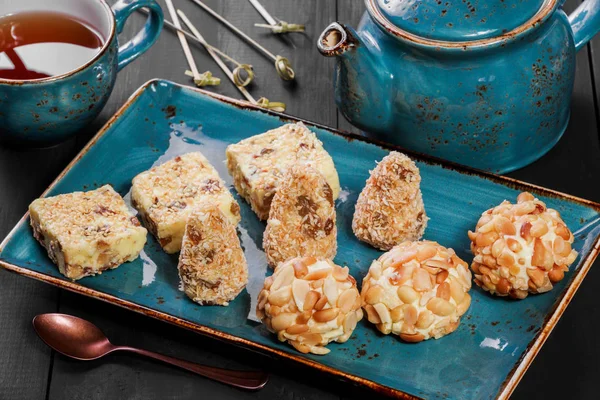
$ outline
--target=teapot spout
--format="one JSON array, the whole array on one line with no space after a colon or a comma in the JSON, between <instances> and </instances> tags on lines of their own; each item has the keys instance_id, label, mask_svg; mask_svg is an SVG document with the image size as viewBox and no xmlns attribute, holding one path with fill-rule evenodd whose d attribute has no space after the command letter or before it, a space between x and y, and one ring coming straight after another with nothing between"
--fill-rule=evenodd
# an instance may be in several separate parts
<instances>
[{"instance_id":1,"label":"teapot spout","mask_svg":"<svg viewBox=\"0 0 600 400\"><path fill-rule=\"evenodd\" d=\"M319 52L326 57L342 56L348 51L360 46L360 42L357 35L352 29L337 22L333 22L326 28L320 36L317 45Z\"/></svg>"},{"instance_id":2,"label":"teapot spout","mask_svg":"<svg viewBox=\"0 0 600 400\"><path fill-rule=\"evenodd\" d=\"M392 79L380 57L372 53L370 48L353 28L334 22L327 27L320 36L317 45L319 52L326 57L336 57L337 61L334 73L335 99L338 108L342 114L350 123L363 130L373 132L387 129L391 118L391 95L387 92L390 85L388 83Z\"/></svg>"}]
</instances>

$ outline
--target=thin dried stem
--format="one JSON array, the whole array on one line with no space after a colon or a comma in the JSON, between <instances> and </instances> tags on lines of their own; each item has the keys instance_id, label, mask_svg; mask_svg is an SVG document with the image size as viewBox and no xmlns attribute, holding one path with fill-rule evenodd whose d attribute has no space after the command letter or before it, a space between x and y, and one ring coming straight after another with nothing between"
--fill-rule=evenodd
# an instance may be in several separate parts
<instances>
[{"instance_id":1,"label":"thin dried stem","mask_svg":"<svg viewBox=\"0 0 600 400\"><path fill-rule=\"evenodd\" d=\"M183 50L189 66L191 71L192 71L194 80L200 80L201 78L190 49L186 38L184 34L180 32L177 33L181 46ZM173 5L172 0L166 0L167 7L173 21L174 26L179 29L181 29L181 26L177 17L177 14Z\"/></svg>"}]
</instances>

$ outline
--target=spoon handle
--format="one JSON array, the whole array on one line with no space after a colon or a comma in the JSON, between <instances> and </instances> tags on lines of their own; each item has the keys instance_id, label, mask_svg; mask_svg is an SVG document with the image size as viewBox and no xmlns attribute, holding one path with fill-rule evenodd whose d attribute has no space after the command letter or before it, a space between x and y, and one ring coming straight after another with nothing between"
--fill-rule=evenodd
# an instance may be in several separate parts
<instances>
[{"instance_id":1,"label":"spoon handle","mask_svg":"<svg viewBox=\"0 0 600 400\"><path fill-rule=\"evenodd\" d=\"M267 383L269 375L265 372L257 371L241 371L225 369L197 364L187 361L141 349L125 346L115 346L114 350L131 352L146 356L184 369L205 377L227 384L244 389L255 390L261 389Z\"/></svg>"}]
</instances>

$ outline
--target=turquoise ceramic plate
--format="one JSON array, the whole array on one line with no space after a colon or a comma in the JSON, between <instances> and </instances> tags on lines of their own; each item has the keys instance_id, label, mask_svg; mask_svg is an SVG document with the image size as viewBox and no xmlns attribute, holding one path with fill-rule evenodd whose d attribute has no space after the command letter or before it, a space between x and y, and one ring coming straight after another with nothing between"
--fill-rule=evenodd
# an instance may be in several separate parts
<instances>
[{"instance_id":1,"label":"turquoise ceramic plate","mask_svg":"<svg viewBox=\"0 0 600 400\"><path fill-rule=\"evenodd\" d=\"M423 196L430 220L425 237L455 249L461 258L471 261L467 231L473 228L482 212L505 199L514 200L521 190L529 190L560 212L571 229L578 232L575 247L581 254L563 281L551 292L516 301L490 297L475 286L472 291L473 302L457 331L446 337L417 344L401 343L395 336L382 336L364 319L346 344L330 344L331 353L325 356L302 355L289 346L279 342L258 323L252 320L255 300L267 270L261 245L264 226L238 196L242 211L240 234L252 276L247 289L228 307L201 307L188 300L178 288L177 256L164 254L151 236L140 259L96 277L86 278L74 283L64 279L31 234L26 215L3 243L0 262L7 269L146 314L230 342L289 358L326 372L346 378L399 397L456 398L505 398L509 396L561 315L584 277L598 251L598 232L591 228L599 218L600 205L493 175L485 175L414 155L421 172ZM49 196L73 191L88 190L109 183L126 198L133 176L180 153L201 150L231 185L224 163L226 145L276 127L295 118L260 110L245 103L162 81L152 81L143 86L108 123L57 179L44 195ZM336 263L348 266L359 283L373 259L382 253L355 239L350 228L355 202L375 162L387 154L391 147L340 133L324 127L307 123L317 134L335 161L343 191L337 203L338 223L338 254Z\"/></svg>"}]
</instances>

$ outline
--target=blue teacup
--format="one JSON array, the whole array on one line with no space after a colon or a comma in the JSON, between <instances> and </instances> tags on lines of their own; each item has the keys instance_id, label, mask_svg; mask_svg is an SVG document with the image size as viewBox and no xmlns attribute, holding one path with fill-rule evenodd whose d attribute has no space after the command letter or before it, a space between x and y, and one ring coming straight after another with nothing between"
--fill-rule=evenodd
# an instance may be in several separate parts
<instances>
[{"instance_id":1,"label":"blue teacup","mask_svg":"<svg viewBox=\"0 0 600 400\"><path fill-rule=\"evenodd\" d=\"M103 45L93 58L69 72L45 78L20 80L4 79L0 78L0 141L24 146L39 147L58 143L72 136L97 116L105 105L112 91L118 71L134 60L151 47L158 37L163 26L163 14L159 5L153 0L120 0L112 8L103 0L21 0L17 1L0 2L0 16L32 11L45 11L60 12L85 23L94 28L103 41ZM143 6L151 11L144 27L133 39L119 46L117 36L123 29L126 20L133 12Z\"/></svg>"}]
</instances>

